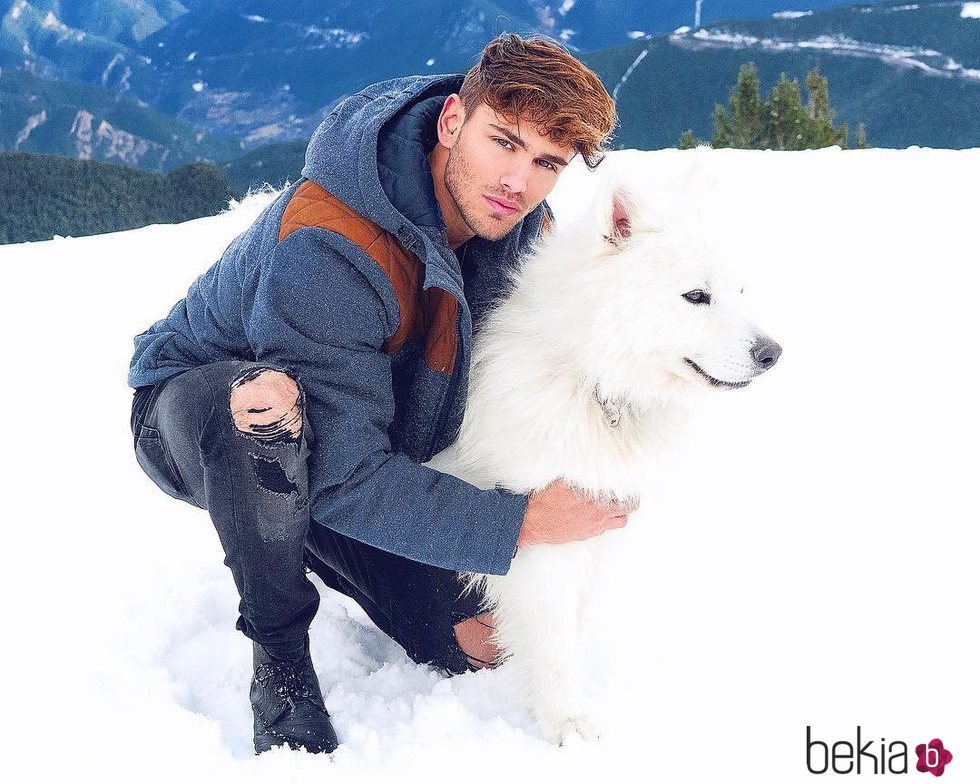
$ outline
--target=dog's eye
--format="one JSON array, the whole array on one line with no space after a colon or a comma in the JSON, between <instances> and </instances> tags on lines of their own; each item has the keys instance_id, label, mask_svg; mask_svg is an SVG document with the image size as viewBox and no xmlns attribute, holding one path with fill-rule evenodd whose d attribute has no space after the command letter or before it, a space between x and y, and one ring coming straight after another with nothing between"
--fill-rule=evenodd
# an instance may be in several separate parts
<instances>
[{"instance_id":1,"label":"dog's eye","mask_svg":"<svg viewBox=\"0 0 980 784\"><path fill-rule=\"evenodd\" d=\"M686 300L694 304L701 304L706 305L710 304L710 297L709 293L702 290L695 290L685 293L683 296Z\"/></svg>"}]
</instances>

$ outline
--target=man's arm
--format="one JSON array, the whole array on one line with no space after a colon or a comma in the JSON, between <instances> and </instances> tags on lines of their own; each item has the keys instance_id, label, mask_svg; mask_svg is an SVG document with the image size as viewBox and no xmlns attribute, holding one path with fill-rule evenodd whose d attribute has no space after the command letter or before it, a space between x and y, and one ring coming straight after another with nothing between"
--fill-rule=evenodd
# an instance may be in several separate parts
<instances>
[{"instance_id":1,"label":"man's arm","mask_svg":"<svg viewBox=\"0 0 980 784\"><path fill-rule=\"evenodd\" d=\"M502 574L509 569L529 499L498 490L483 491L457 478L419 464L393 450L387 433L394 414L390 359L381 345L395 329L378 288L345 255L362 251L342 237L317 227L293 231L261 262L256 297L243 315L246 333L257 360L286 367L296 374L305 393L305 416L313 434L309 464L311 519L338 532L417 561L455 570ZM366 255L357 261L374 264Z\"/></svg>"}]
</instances>

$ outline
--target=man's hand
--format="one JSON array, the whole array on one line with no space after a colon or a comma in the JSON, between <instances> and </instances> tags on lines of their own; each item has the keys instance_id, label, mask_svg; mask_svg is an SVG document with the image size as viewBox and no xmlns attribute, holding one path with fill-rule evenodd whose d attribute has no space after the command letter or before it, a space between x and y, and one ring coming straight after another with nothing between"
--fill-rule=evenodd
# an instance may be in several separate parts
<instances>
[{"instance_id":1,"label":"man's hand","mask_svg":"<svg viewBox=\"0 0 980 784\"><path fill-rule=\"evenodd\" d=\"M629 514L637 509L638 503L626 505L614 502L598 503L588 499L563 482L559 480L531 494L520 533L517 540L518 547L542 543L557 544L588 539L608 530L625 526Z\"/></svg>"}]
</instances>

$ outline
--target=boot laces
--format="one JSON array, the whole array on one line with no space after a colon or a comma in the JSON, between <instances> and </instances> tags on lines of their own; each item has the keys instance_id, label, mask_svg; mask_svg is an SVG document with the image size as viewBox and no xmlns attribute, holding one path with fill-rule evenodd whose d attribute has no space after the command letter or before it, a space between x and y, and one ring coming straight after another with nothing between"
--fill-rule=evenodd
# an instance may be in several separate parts
<instances>
[{"instance_id":1,"label":"boot laces","mask_svg":"<svg viewBox=\"0 0 980 784\"><path fill-rule=\"evenodd\" d=\"M271 682L273 692L292 708L295 708L295 701L304 699L315 700L317 695L304 681L299 670L299 664L278 660L262 665L255 672L255 680L264 687Z\"/></svg>"}]
</instances>

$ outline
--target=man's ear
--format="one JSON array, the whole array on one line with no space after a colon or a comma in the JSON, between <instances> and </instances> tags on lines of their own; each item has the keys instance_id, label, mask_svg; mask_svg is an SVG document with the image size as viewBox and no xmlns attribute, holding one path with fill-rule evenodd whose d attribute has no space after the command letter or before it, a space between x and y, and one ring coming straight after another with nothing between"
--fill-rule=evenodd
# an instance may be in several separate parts
<instances>
[{"instance_id":1,"label":"man's ear","mask_svg":"<svg viewBox=\"0 0 980 784\"><path fill-rule=\"evenodd\" d=\"M459 136L462 125L465 120L465 110L462 102L458 94L452 93L445 100L437 122L437 134L439 143L448 148L452 148Z\"/></svg>"}]
</instances>

